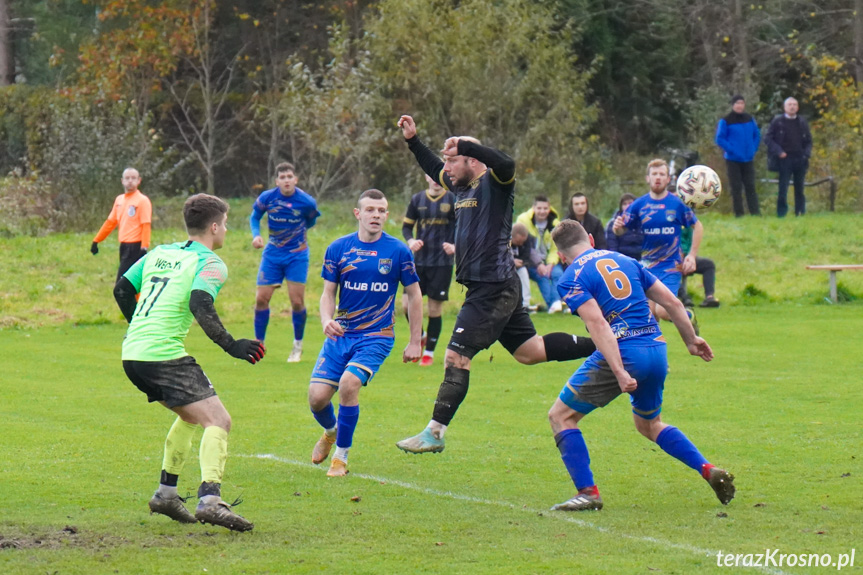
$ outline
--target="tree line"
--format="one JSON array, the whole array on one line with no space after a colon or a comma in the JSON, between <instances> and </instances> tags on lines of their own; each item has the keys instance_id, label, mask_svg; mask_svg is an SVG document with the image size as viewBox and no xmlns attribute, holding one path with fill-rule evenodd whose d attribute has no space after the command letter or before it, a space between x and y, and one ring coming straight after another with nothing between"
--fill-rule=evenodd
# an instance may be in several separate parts
<instances>
[{"instance_id":1,"label":"tree line","mask_svg":"<svg viewBox=\"0 0 863 575\"><path fill-rule=\"evenodd\" d=\"M252 195L270 185L273 165L287 159L297 164L304 185L322 199L346 196L371 186L407 195L420 183L394 124L400 113L411 113L418 121L421 137L433 145L454 134L471 134L510 153L518 160L521 193L566 198L575 191L587 191L595 205L613 206L626 181L639 178L643 160L669 147L698 149L704 162L721 168L721 156L712 141L717 119L729 111L728 97L739 92L763 127L788 96L795 96L811 122L816 141L812 174L834 176L839 182L838 208L860 209L860 130L863 111L859 88L863 70L863 0L767 0L758 4L732 0L322 0L312 3L289 0L42 0L24 3L0 0L0 170L9 175L0 183L0 233L87 226L117 192L119 175L126 165L136 165L152 194L174 195L200 190L227 196Z\"/></svg>"}]
</instances>

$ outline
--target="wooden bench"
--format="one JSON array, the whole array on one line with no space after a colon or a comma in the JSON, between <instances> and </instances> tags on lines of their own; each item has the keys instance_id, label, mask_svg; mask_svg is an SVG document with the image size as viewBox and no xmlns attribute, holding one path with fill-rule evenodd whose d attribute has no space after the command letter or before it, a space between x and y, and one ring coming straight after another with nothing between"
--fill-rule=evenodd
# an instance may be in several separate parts
<instances>
[{"instance_id":1,"label":"wooden bench","mask_svg":"<svg viewBox=\"0 0 863 575\"><path fill-rule=\"evenodd\" d=\"M829 282L830 298L834 303L838 303L836 272L847 270L863 270L863 265L851 264L853 265L812 265L806 266L806 269L812 270L829 271Z\"/></svg>"}]
</instances>

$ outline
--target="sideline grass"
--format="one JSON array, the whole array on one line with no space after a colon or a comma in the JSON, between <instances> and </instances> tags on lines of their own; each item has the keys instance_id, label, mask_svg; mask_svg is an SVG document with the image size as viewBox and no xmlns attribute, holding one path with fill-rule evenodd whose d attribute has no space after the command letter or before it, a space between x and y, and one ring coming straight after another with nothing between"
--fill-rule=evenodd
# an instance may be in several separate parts
<instances>
[{"instance_id":1,"label":"sideline grass","mask_svg":"<svg viewBox=\"0 0 863 575\"><path fill-rule=\"evenodd\" d=\"M3 509L0 524L0 573L310 573L322 571L361 573L647 573L689 573L717 569L715 552L755 553L778 547L784 553L847 553L860 542L862 438L859 421L861 356L849 349L859 330L859 306L773 305L703 311L703 333L716 349L717 359L708 365L687 356L676 335L670 334L670 370L663 418L686 431L708 458L737 474L738 497L724 508L699 476L636 434L624 399L590 416L583 425L606 508L603 512L575 515L545 511L573 493L548 430L544 414L575 364L519 366L498 346L477 357L469 396L449 431L447 450L441 455L406 456L393 443L426 424L442 370L398 363L395 352L361 396L361 418L351 456L352 475L342 480L326 479L323 469L304 464L319 433L304 397L321 336L310 328L303 362L289 366L277 352L255 367L239 363L222 352L193 326L188 346L206 370L235 419L224 489L227 499L242 494L247 502L237 510L255 522L255 531L243 535L201 525L185 526L147 514L146 503L158 479L163 438L173 418L163 409L149 405L125 379L119 361L122 324L0 331L4 434L0 445ZM536 316L538 331L584 331L576 318ZM290 349L290 321L276 320L269 348ZM180 491L194 490L198 480L197 459L192 457L181 480ZM765 572L800 573L830 571L788 567ZM401 325L396 350L403 348L406 329ZM230 327L240 332L252 330L248 321Z\"/></svg>"},{"instance_id":2,"label":"sideline grass","mask_svg":"<svg viewBox=\"0 0 863 575\"><path fill-rule=\"evenodd\" d=\"M829 304L827 273L805 270L806 264L863 263L863 227L858 214L815 214L800 218L734 218L709 211L701 216L706 230L701 254L717 261L717 295L724 306L772 303ZM73 322L81 325L115 323L122 320L111 295L117 267L117 243L113 238L102 243L98 257L88 253L92 236L83 234L60 234L39 238L24 237L0 238L0 325L0 329L35 327ZM251 200L232 200L227 243L219 253L229 267L230 277L216 304L228 324L247 320L252 313L257 269L261 252L252 248L247 221ZM338 237L356 230L348 204L326 204L319 225L310 230L311 266L306 295L314 314L321 291L320 267L326 246ZM840 295L855 305L863 305L863 273L850 271L839 274ZM179 229L156 228L153 233L153 244L185 240L185 234ZM385 231L400 238L401 210L394 206ZM284 290L278 290L272 301L274 312L288 313L290 309ZM455 313L464 293L454 284L445 313ZM688 283L698 302L703 296L700 275ZM539 294L534 289L534 302L539 301Z\"/></svg>"}]
</instances>

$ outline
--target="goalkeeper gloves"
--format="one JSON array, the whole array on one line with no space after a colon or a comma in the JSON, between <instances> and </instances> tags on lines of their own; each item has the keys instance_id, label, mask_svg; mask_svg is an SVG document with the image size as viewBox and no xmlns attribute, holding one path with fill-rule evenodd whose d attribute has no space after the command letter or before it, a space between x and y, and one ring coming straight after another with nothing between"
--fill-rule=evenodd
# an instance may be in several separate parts
<instances>
[{"instance_id":1,"label":"goalkeeper gloves","mask_svg":"<svg viewBox=\"0 0 863 575\"><path fill-rule=\"evenodd\" d=\"M225 351L234 358L245 360L254 365L263 358L266 352L264 344L258 340L240 339L230 344Z\"/></svg>"},{"instance_id":2,"label":"goalkeeper gloves","mask_svg":"<svg viewBox=\"0 0 863 575\"><path fill-rule=\"evenodd\" d=\"M93 255L97 255L99 251L98 244L99 243L94 241L91 245L90 251Z\"/></svg>"}]
</instances>

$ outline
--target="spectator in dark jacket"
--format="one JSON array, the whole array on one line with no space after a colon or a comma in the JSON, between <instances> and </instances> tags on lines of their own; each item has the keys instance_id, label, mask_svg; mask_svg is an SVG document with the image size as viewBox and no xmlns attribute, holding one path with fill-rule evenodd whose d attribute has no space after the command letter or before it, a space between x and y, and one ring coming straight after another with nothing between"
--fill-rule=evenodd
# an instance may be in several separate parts
<instances>
[{"instance_id":1,"label":"spectator in dark jacket","mask_svg":"<svg viewBox=\"0 0 863 575\"><path fill-rule=\"evenodd\" d=\"M584 193L574 193L570 200L569 211L565 219L570 219L578 221L588 233L592 235L594 239L594 247L597 249L606 249L606 241L604 229L600 219L589 212L589 205L588 200Z\"/></svg>"},{"instance_id":2,"label":"spectator in dark jacket","mask_svg":"<svg viewBox=\"0 0 863 575\"><path fill-rule=\"evenodd\" d=\"M629 193L626 193L621 196L619 203L619 209L611 218L605 230L605 235L607 243L607 249L618 252L640 261L643 243L643 235L640 226L636 229L627 228L624 234L620 236L615 235L612 228L616 218L623 215L629 205L635 200L635 196Z\"/></svg>"},{"instance_id":3,"label":"spectator in dark jacket","mask_svg":"<svg viewBox=\"0 0 863 575\"><path fill-rule=\"evenodd\" d=\"M734 216L739 217L745 215L743 203L742 190L745 190L746 202L751 215L760 215L759 202L755 187L755 179L754 158L761 140L761 134L757 124L752 116L745 112L745 101L743 96L736 95L731 99L732 111L718 122L715 140L717 145L723 149L732 197Z\"/></svg>"},{"instance_id":4,"label":"spectator in dark jacket","mask_svg":"<svg viewBox=\"0 0 863 575\"><path fill-rule=\"evenodd\" d=\"M812 148L812 137L807 121L797 113L799 108L798 102L793 98L787 98L784 103L784 113L774 117L769 126L765 140L768 150L768 165L777 165L779 176L777 207L777 217L784 217L788 212L787 191L792 175L794 180L795 215L805 215L805 204L804 183Z\"/></svg>"}]
</instances>

